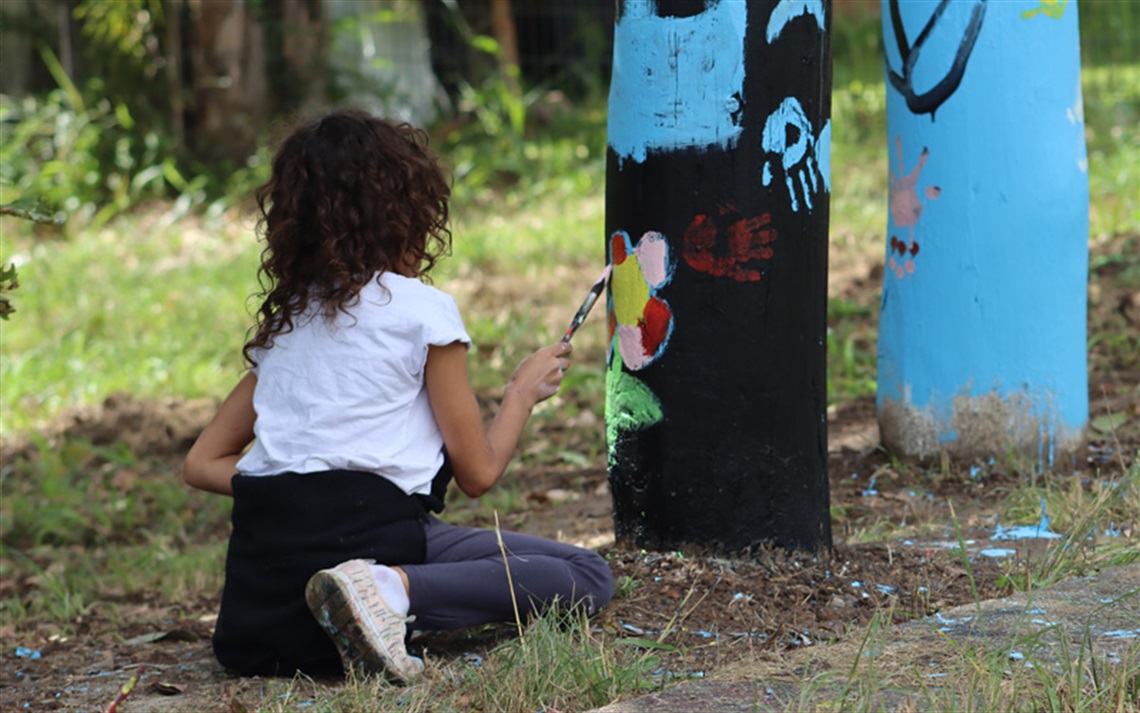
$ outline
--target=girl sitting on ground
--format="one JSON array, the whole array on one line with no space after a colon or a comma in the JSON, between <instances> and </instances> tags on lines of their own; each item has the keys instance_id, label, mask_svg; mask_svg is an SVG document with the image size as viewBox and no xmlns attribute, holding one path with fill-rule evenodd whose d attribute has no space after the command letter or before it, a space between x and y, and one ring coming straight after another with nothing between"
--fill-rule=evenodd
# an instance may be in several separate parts
<instances>
[{"instance_id":1,"label":"girl sitting on ground","mask_svg":"<svg viewBox=\"0 0 1140 713\"><path fill-rule=\"evenodd\" d=\"M221 607L212 644L220 664L246 675L329 674L352 668L410 681L424 668L406 649L407 622L417 629L446 630L516 619L515 603L524 617L554 606L594 613L611 599L614 581L606 560L589 550L517 533L495 531L449 525L437 518L450 479L472 499L492 488L509 463L533 407L558 392L572 347L564 343L543 347L522 362L507 381L496 417L485 427L467 374L468 337L454 299L426 283L437 258L449 251L448 183L421 130L347 109L302 124L283 142L273 161L271 178L257 192L265 245L259 275L263 288L257 322L242 352L250 366L187 455L182 478L196 488L234 497Z\"/></svg>"}]
</instances>

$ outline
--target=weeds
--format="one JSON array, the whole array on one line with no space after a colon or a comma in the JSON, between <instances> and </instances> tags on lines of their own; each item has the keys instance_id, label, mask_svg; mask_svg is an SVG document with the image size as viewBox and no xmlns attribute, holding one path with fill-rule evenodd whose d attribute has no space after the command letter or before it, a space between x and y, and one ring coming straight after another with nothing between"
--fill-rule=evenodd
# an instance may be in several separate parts
<instances>
[{"instance_id":1,"label":"weeds","mask_svg":"<svg viewBox=\"0 0 1140 713\"><path fill-rule=\"evenodd\" d=\"M18 627L39 621L70 628L93 604L159 592L170 601L184 601L218 589L221 580L224 540L218 537L228 529L228 502L191 491L164 466L140 461L123 448L100 448L83 441L67 440L56 446L39 439L33 455L0 470L0 539L3 543L0 566L6 584L0 610L4 624Z\"/></svg>"},{"instance_id":2,"label":"weeds","mask_svg":"<svg viewBox=\"0 0 1140 713\"><path fill-rule=\"evenodd\" d=\"M629 598L640 585L636 579L627 575L623 575L616 580L615 587L614 598Z\"/></svg>"},{"instance_id":3,"label":"weeds","mask_svg":"<svg viewBox=\"0 0 1140 713\"><path fill-rule=\"evenodd\" d=\"M224 531L228 514L224 500L213 498L206 501L214 507L199 507L198 497L164 466L141 462L123 448L101 448L82 441L66 440L58 447L37 439L35 455L6 468L1 475L4 496L0 509L0 535L7 548L29 550L45 546L95 548L134 544L152 544L156 536L178 545L186 545L204 536Z\"/></svg>"},{"instance_id":4,"label":"weeds","mask_svg":"<svg viewBox=\"0 0 1140 713\"><path fill-rule=\"evenodd\" d=\"M261 698L264 702L257 710L263 713L291 710L303 700L307 710L326 711L351 710L366 713L399 710L411 713L478 711L565 711L590 709L661 687L668 679L660 670L661 661L655 650L632 647L596 628L582 615L552 610L532 621L519 636L505 641L482 656L443 662L429 656L424 674L413 687L395 687L378 678L350 675L344 684L332 690L317 687L303 678L267 691Z\"/></svg>"},{"instance_id":5,"label":"weeds","mask_svg":"<svg viewBox=\"0 0 1140 713\"><path fill-rule=\"evenodd\" d=\"M1135 462L1116 478L1086 478L1078 474L1067 478L1055 475L1040 479L1037 487L1021 487L1011 493L1008 502L1012 521L1045 522L1048 512L1054 517L1055 529L1064 534L1059 538L1043 541L1031 557L1029 546L1024 547L1023 559L1013 563L1007 576L1008 583L1020 590L1030 590L1105 567L1140 561L1140 549L1135 546L1131 532L1135 527L1140 510L1140 460ZM1034 499L1041 505L1036 512L1023 504ZM1026 512L1033 512L1033 517L1025 518Z\"/></svg>"},{"instance_id":6,"label":"weeds","mask_svg":"<svg viewBox=\"0 0 1140 713\"><path fill-rule=\"evenodd\" d=\"M535 621L519 639L509 641L490 653L486 664L492 666L488 672L500 685L484 687L477 692L475 703L479 709L511 711L520 710L586 710L659 686L653 674L660 665L660 660L652 651L642 652L627 646L617 646L603 634L593 631L584 617L548 615Z\"/></svg>"},{"instance_id":7,"label":"weeds","mask_svg":"<svg viewBox=\"0 0 1140 713\"><path fill-rule=\"evenodd\" d=\"M807 655L798 684L798 695L777 698L776 705L757 704L757 710L810 711L934 710L1093 713L1134 713L1140 709L1140 643L1133 639L1098 639L1099 616L1107 609L1119 607L1116 616L1126 616L1131 610L1124 601L1140 596L1139 588L1103 602L1088 614L1084 625L1072 630L1042 618L1048 615L1031 595L1023 604L986 606L975 596L974 615L939 620L952 626L947 630L928 620L929 632L915 626L891 628L889 613L877 613L862 633L845 643ZM970 560L963 555L963 564L972 578Z\"/></svg>"},{"instance_id":8,"label":"weeds","mask_svg":"<svg viewBox=\"0 0 1140 713\"><path fill-rule=\"evenodd\" d=\"M996 642L989 647L961 646L941 668L949 674L944 680L954 682L937 686L924 685L921 701L925 710L989 710L1079 712L1132 712L1140 709L1135 698L1137 677L1140 673L1140 647L1133 645L1120 654L1095 650L1088 632L1075 641L1056 631L1056 643L1050 645L1047 640L1048 630L1025 636L1016 636L1004 643Z\"/></svg>"}]
</instances>

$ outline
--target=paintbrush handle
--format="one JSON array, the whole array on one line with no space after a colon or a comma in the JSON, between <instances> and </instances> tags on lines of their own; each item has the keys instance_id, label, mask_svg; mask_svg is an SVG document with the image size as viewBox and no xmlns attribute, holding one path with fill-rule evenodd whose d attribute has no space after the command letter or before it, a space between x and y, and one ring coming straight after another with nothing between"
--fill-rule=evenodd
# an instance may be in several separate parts
<instances>
[{"instance_id":1,"label":"paintbrush handle","mask_svg":"<svg viewBox=\"0 0 1140 713\"><path fill-rule=\"evenodd\" d=\"M603 270L591 288L582 304L572 320L570 325L560 341L567 344L577 330L585 320L589 312L604 289L611 273L611 266L607 265Z\"/></svg>"},{"instance_id":2,"label":"paintbrush handle","mask_svg":"<svg viewBox=\"0 0 1140 713\"><path fill-rule=\"evenodd\" d=\"M599 292L591 291L586 298L571 322L561 341L568 343L571 339L573 335L585 320L588 314L598 297L600 290Z\"/></svg>"}]
</instances>

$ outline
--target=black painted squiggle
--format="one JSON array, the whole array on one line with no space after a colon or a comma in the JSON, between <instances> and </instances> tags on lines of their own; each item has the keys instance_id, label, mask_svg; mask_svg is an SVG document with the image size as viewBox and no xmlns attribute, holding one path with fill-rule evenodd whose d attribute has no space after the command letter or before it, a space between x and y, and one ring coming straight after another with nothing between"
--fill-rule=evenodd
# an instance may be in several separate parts
<instances>
[{"instance_id":1,"label":"black painted squiggle","mask_svg":"<svg viewBox=\"0 0 1140 713\"><path fill-rule=\"evenodd\" d=\"M905 97L908 108L915 114L930 113L933 120L935 111L956 91L962 80L966 65L981 29L987 0L976 0L953 62L945 77L923 94L916 94L913 85L913 70L926 40L952 0L942 0L912 45L908 42L901 18L898 0L890 0L890 18L893 32L903 64L901 75L890 68L889 63L887 69L892 86Z\"/></svg>"}]
</instances>

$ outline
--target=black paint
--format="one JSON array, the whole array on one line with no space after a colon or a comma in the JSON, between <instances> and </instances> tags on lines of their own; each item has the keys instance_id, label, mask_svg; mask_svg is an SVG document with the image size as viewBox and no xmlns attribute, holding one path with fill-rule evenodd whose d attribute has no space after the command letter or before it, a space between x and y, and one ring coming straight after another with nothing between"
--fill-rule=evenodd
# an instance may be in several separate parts
<instances>
[{"instance_id":1,"label":"black paint","mask_svg":"<svg viewBox=\"0 0 1140 713\"><path fill-rule=\"evenodd\" d=\"M814 210L792 210L781 172L765 187L760 174L767 159L761 140L767 118L788 97L796 97L817 131L830 117L831 67L829 32L820 32L814 19L801 18L787 25L771 46L764 33L776 0L749 2L741 137L732 149L649 154L643 164L629 159L620 164L612 149L607 156L606 237L624 229L635 242L647 231L663 232L677 265L671 281L658 293L673 310L674 330L665 352L653 364L632 373L654 391L663 407L664 421L643 430L621 431L613 448L609 472L614 499L616 536L623 544L655 550L698 545L737 553L765 543L811 551L831 548L826 437L826 304L829 195L814 195ZM766 259L756 250L718 275L696 269L685 258L684 235L698 215L708 214L720 233L710 252L721 257L732 254L723 233L733 222L770 214L763 226L776 232ZM757 281L740 278L746 268L760 273ZM825 1L827 25L830 29L831 5Z\"/></svg>"},{"instance_id":2,"label":"black paint","mask_svg":"<svg viewBox=\"0 0 1140 713\"><path fill-rule=\"evenodd\" d=\"M967 62L975 44L983 22L986 4L986 0L971 0L974 4L966 27L953 60L944 77L923 94L916 93L913 84L913 69L920 56L923 45L952 0L942 0L912 45L908 41L901 17L898 0L890 0L889 6L892 29L903 65L901 73L895 72L888 64L887 74L893 87L903 95L911 112L916 114L929 113L933 119L935 111L956 91L963 78Z\"/></svg>"}]
</instances>

